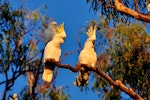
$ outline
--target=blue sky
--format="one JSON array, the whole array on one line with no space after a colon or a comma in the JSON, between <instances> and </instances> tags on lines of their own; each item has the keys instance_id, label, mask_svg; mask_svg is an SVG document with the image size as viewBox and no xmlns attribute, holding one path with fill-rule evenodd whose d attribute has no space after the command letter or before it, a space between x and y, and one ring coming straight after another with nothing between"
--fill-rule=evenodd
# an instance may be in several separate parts
<instances>
[{"instance_id":1,"label":"blue sky","mask_svg":"<svg viewBox=\"0 0 150 100\"><path fill-rule=\"evenodd\" d=\"M78 48L79 48L78 43L76 39L76 35L78 34L80 40L82 45L83 45L87 37L86 34L81 34L81 29L84 28L87 22L94 19L98 21L99 19L98 13L94 13L91 9L91 11L89 11L90 7L86 2L86 0L31 0L27 0L27 3L24 5L27 6L31 11L35 9L36 9L43 4L45 4L49 7L48 8L45 12L45 14L52 18L59 23L65 22L65 28L67 36L67 37L64 44L62 46L62 55L67 51L73 51ZM81 92L79 88L78 87L74 87L72 84L75 80L77 73L73 73L68 70L61 69L60 68L59 73L55 81L55 84L58 86L68 86L69 88L67 92L68 93L71 95L71 100L99 100L99 98L96 93L91 91L91 89L85 93L86 92ZM76 53L66 57L64 61L61 63L68 64L69 64L73 66L77 63L78 57L78 53ZM15 89L17 88L16 92L19 92L22 87L27 83L26 81L22 81L22 83L21 84L16 82L16 85L12 88ZM10 0L14 2L12 2L13 7L17 7L18 3L19 4L18 0ZM25 77L21 77L21 80L26 80L26 78ZM91 85L93 84L89 84L89 88ZM19 85L19 89L18 87ZM1 96L1 92L0 94Z\"/></svg>"}]
</instances>

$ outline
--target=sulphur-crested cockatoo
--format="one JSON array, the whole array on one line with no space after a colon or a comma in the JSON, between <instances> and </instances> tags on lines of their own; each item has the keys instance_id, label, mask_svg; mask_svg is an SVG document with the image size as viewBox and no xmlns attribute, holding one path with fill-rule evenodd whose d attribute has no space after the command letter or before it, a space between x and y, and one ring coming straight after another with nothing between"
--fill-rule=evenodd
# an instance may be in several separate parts
<instances>
[{"instance_id":1,"label":"sulphur-crested cockatoo","mask_svg":"<svg viewBox=\"0 0 150 100\"><path fill-rule=\"evenodd\" d=\"M9 100L18 100L18 94L13 94L13 95L9 97Z\"/></svg>"},{"instance_id":2,"label":"sulphur-crested cockatoo","mask_svg":"<svg viewBox=\"0 0 150 100\"><path fill-rule=\"evenodd\" d=\"M59 61L60 56L61 54L61 50L60 46L63 42L64 44L64 39L66 38L66 34L64 28L64 23L62 24L57 26L57 25L54 27L53 32L54 30L54 35L51 41L47 43L47 44L44 50L44 61L45 65L43 74L42 79L46 82L51 82L52 80L53 72L55 65L54 65L49 62L46 61L49 59L54 59L55 61Z\"/></svg>"},{"instance_id":3,"label":"sulphur-crested cockatoo","mask_svg":"<svg viewBox=\"0 0 150 100\"><path fill-rule=\"evenodd\" d=\"M97 61L97 55L94 49L94 42L96 39L96 32L97 28L96 24L93 28L92 24L88 29L87 33L88 37L88 38L85 43L84 46L83 50L81 51L78 59L78 63L80 64L84 64L88 66L95 67L95 65ZM74 85L81 86L86 86L88 83L88 77L90 73L91 72L85 69L86 68L81 67L81 70L80 70L75 82L74 81Z\"/></svg>"}]
</instances>

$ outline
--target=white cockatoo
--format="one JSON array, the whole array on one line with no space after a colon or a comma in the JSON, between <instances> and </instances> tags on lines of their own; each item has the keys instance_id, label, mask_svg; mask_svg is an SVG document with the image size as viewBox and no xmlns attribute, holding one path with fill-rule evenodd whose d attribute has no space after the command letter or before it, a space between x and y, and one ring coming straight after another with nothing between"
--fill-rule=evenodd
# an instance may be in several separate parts
<instances>
[{"instance_id":1,"label":"white cockatoo","mask_svg":"<svg viewBox=\"0 0 150 100\"><path fill-rule=\"evenodd\" d=\"M95 65L97 61L97 55L94 49L94 43L96 39L96 33L97 27L96 25L94 26L91 25L88 29L87 33L88 37L88 38L85 43L84 46L83 50L81 51L78 59L78 63L80 64L84 64L88 66L95 67ZM86 68L81 67L81 70L80 70L75 82L74 81L74 85L81 86L86 86L88 83L88 77L90 73L91 72L85 69Z\"/></svg>"},{"instance_id":2,"label":"white cockatoo","mask_svg":"<svg viewBox=\"0 0 150 100\"><path fill-rule=\"evenodd\" d=\"M9 100L18 100L18 94L13 94L13 95L9 97Z\"/></svg>"},{"instance_id":3,"label":"white cockatoo","mask_svg":"<svg viewBox=\"0 0 150 100\"><path fill-rule=\"evenodd\" d=\"M60 46L63 42L64 44L64 39L66 38L66 34L64 28L64 23L62 24L57 26L57 25L53 27L54 35L51 41L47 43L45 48L44 51L44 61L45 65L43 74L42 79L46 82L51 82L52 80L53 72L55 65L54 65L49 62L46 61L49 59L54 59L55 61L59 61L59 59L61 55L61 50Z\"/></svg>"}]
</instances>

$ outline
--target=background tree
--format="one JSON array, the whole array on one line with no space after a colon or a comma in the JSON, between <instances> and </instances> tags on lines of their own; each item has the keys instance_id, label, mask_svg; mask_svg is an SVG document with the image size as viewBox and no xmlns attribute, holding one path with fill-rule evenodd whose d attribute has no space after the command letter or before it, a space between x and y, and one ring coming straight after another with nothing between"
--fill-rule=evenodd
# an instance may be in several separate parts
<instances>
[{"instance_id":1,"label":"background tree","mask_svg":"<svg viewBox=\"0 0 150 100\"><path fill-rule=\"evenodd\" d=\"M150 80L148 78L150 74L149 71L150 71L149 60L148 60L150 56L149 51L149 45L150 45L148 32L147 34L145 30L148 26L148 24L146 24L138 25L142 23L133 19L135 19L140 20L144 22L149 22L150 15L149 15L147 7L149 0L131 0L133 1L125 0L87 0L88 3L90 3L92 10L100 12L102 15L101 19L102 18L106 18L105 19L100 21L100 33L104 35L101 35L105 41L106 39L106 41L105 45L109 46L103 50L107 52L103 52L99 57L99 66L115 80L119 79L120 80L125 84L130 87L139 94L145 99L149 99L150 93L150 89L148 85ZM104 78L96 76L98 77L97 81L94 86L94 89L96 88L95 87L102 87L101 88L97 88L99 91L103 89L105 93L105 97L110 99L111 98L119 99L120 97L119 98L120 93L118 89L111 86L110 84L108 89L108 83ZM115 28L111 24L111 19L113 23ZM102 43L99 43L101 46L104 41L100 42ZM131 24L131 23L135 23L136 24Z\"/></svg>"},{"instance_id":2,"label":"background tree","mask_svg":"<svg viewBox=\"0 0 150 100\"><path fill-rule=\"evenodd\" d=\"M92 21L90 24L99 24L99 30L97 36L98 40L96 44L96 49L99 55L99 60L97 64L97 68L92 68L88 66L83 66L94 72L94 77L96 78L96 82L93 83L93 89L103 94L104 99L119 99L122 98L120 94L122 90L133 98L138 99L149 99L150 92L149 87L150 65L149 67L150 60L149 62L150 54L149 50L150 38L144 29L148 25L142 22L149 22L149 16L147 13L146 5L146 1L142 0L134 1L130 2L127 0L109 0L88 0L88 2L95 11L100 11L102 15L99 22ZM53 84L52 86L45 87L42 90L40 86L42 84L41 75L43 71L43 65L42 61L43 55L43 47L40 48L41 44L43 44L41 37L44 38L42 34L48 27L48 22L52 20L46 16L43 16L39 11L48 7L43 6L33 11L29 11L26 7L22 6L16 10L12 9L12 8L9 2L2 2L1 0L0 5L0 63L0 74L6 76L0 82L1 85L5 85L3 100L5 100L10 94L9 92L18 78L23 75L27 77L28 81L28 85L24 87L22 91L19 95L19 99L46 99L44 98L55 100L65 100L70 98L63 87L57 87ZM55 63L59 67L69 69L74 72L78 72L80 70L78 64L75 68L69 65L64 65L54 61L51 62ZM54 80L57 73L57 68L55 71ZM141 22L136 21L132 19L142 20Z\"/></svg>"},{"instance_id":3,"label":"background tree","mask_svg":"<svg viewBox=\"0 0 150 100\"><path fill-rule=\"evenodd\" d=\"M120 22L121 21L126 23L128 21L132 21L128 19L131 19L131 17L134 19L140 20L146 22L150 22L150 19L149 14L147 9L147 5L149 1L150 2L149 0L131 0L133 1L125 0L85 0L91 5L89 6L93 9L91 10L97 11L101 11L99 12L107 18L106 20L108 20L113 19L115 23L116 22Z\"/></svg>"},{"instance_id":4,"label":"background tree","mask_svg":"<svg viewBox=\"0 0 150 100\"><path fill-rule=\"evenodd\" d=\"M102 51L100 55L99 56L98 67L99 67L115 80L121 80L126 86L130 87L144 98L148 99L150 94L149 81L149 77L150 73L149 72L150 68L149 63L150 63L149 58L150 57L149 50L149 46L150 44L148 40L149 36L148 35L144 29L144 24L143 26L138 23L126 25L122 23L118 25L115 29L110 27L109 25L102 20L100 25L101 25L100 33L103 37L101 38L99 42L97 48L99 48L100 46L99 45L101 45L101 51ZM111 85L102 77L96 75L97 80L94 84L93 90L94 89L95 89L101 93L104 93L103 97L109 99L120 99L120 95L121 91L117 88ZM107 45L107 47L102 49L102 45ZM101 41L103 39L107 42Z\"/></svg>"}]
</instances>

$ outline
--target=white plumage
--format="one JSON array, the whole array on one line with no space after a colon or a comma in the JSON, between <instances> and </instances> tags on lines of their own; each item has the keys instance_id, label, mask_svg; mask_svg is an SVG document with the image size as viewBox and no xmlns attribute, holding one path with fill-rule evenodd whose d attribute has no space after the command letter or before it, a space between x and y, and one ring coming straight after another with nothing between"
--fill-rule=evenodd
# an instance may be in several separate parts
<instances>
[{"instance_id":1,"label":"white plumage","mask_svg":"<svg viewBox=\"0 0 150 100\"><path fill-rule=\"evenodd\" d=\"M147 3L147 9L150 14L150 3Z\"/></svg>"},{"instance_id":2,"label":"white plumage","mask_svg":"<svg viewBox=\"0 0 150 100\"><path fill-rule=\"evenodd\" d=\"M49 82L51 82L53 74L53 72L55 65L52 64L48 62L46 62L48 58L49 59L54 59L55 61L59 61L59 59L61 55L61 50L60 46L63 42L64 44L64 39L66 38L66 34L64 28L64 23L60 25L55 27L54 27L53 31L54 29L54 35L51 41L47 43L47 44L44 50L44 60L45 66L43 74L43 77L42 77L44 81Z\"/></svg>"},{"instance_id":3,"label":"white plumage","mask_svg":"<svg viewBox=\"0 0 150 100\"><path fill-rule=\"evenodd\" d=\"M9 97L9 100L18 100L18 94L13 94L13 95Z\"/></svg>"},{"instance_id":4,"label":"white plumage","mask_svg":"<svg viewBox=\"0 0 150 100\"><path fill-rule=\"evenodd\" d=\"M96 39L96 28L97 30L96 26L92 27L91 25L88 29L87 36L88 34L88 38L85 43L84 46L83 50L81 51L79 56L78 63L82 64L86 64L88 66L95 67L95 65L97 61L97 55L94 49L94 42ZM81 86L86 86L88 83L88 77L90 72L82 67L80 73L79 71L79 75L78 75L76 80L74 84L74 85Z\"/></svg>"}]
</instances>

